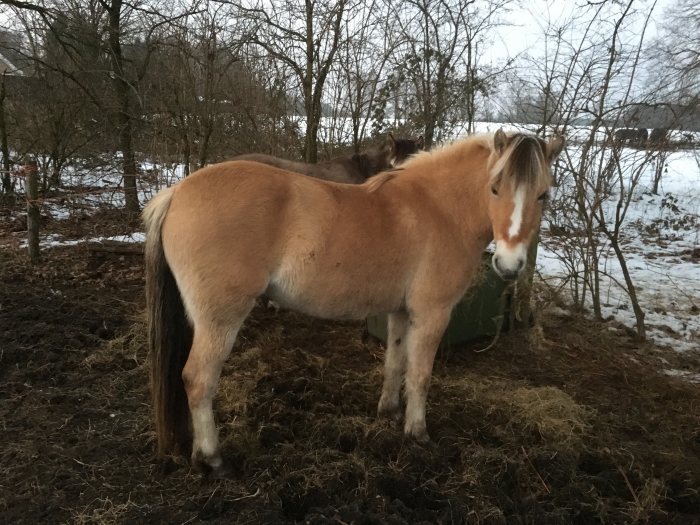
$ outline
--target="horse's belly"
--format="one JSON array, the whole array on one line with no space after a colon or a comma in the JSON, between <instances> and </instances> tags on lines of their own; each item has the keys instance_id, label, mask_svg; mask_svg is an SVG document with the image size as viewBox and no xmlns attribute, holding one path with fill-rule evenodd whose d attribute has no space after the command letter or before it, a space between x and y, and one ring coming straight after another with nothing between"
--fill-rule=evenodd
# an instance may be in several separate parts
<instances>
[{"instance_id":1,"label":"horse's belly","mask_svg":"<svg viewBox=\"0 0 700 525\"><path fill-rule=\"evenodd\" d=\"M264 295L270 299L278 303L281 307L298 311L317 317L337 319L362 319L369 315L382 312L397 311L403 305L403 296L398 286L394 286L385 280L380 281L359 279L349 279L347 275L328 276L319 276L315 279L307 275L297 277L274 274Z\"/></svg>"}]
</instances>

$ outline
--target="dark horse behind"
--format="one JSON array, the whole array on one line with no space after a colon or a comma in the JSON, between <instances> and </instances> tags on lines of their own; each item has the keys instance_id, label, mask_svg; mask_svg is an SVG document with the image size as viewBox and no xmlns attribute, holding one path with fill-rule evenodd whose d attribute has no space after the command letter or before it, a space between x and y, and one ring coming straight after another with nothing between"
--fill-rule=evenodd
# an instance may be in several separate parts
<instances>
[{"instance_id":1,"label":"dark horse behind","mask_svg":"<svg viewBox=\"0 0 700 525\"><path fill-rule=\"evenodd\" d=\"M409 139L395 139L390 133L384 143L357 154L338 157L328 161L316 164L311 164L283 159L264 154L247 154L235 157L231 160L246 160L258 162L316 178L335 182L351 184L360 184L380 172L399 166L410 156L423 149L424 145L424 140L422 136L415 140Z\"/></svg>"}]
</instances>

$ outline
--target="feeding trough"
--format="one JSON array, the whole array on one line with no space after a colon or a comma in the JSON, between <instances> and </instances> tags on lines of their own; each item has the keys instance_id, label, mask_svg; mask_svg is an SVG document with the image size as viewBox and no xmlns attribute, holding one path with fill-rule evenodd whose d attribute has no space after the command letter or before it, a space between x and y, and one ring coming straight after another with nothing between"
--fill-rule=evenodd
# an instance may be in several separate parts
<instances>
[{"instance_id":1,"label":"feeding trough","mask_svg":"<svg viewBox=\"0 0 700 525\"><path fill-rule=\"evenodd\" d=\"M442 347L454 346L465 342L487 336L494 336L500 331L507 331L509 326L511 295L508 289L508 283L501 278L495 271L492 266L491 260L493 253L487 250L482 257L482 265L464 297L453 309L450 321L446 329L441 342ZM387 339L387 317L385 313L366 317L367 333L386 343Z\"/></svg>"}]
</instances>

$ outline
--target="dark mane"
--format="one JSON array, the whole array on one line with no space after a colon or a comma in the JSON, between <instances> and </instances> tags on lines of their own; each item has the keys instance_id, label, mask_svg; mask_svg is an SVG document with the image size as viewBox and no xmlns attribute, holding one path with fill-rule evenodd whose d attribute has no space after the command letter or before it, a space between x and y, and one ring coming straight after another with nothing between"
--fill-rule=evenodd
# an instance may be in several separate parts
<instances>
[{"instance_id":1,"label":"dark mane","mask_svg":"<svg viewBox=\"0 0 700 525\"><path fill-rule=\"evenodd\" d=\"M363 179L367 179L377 174L380 170L379 171L374 168L372 160L367 153L360 153L352 156L351 161L356 167L358 172Z\"/></svg>"},{"instance_id":2,"label":"dark mane","mask_svg":"<svg viewBox=\"0 0 700 525\"><path fill-rule=\"evenodd\" d=\"M420 151L423 147L423 141L421 136L418 140L404 139L394 139L395 149L395 155L396 159L402 162L412 155Z\"/></svg>"}]
</instances>

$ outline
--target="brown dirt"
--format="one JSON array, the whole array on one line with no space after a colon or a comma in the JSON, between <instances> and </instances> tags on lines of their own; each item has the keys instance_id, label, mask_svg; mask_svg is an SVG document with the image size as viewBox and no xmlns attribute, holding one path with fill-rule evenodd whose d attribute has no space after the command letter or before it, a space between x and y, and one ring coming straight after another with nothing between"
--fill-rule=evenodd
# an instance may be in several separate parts
<instances>
[{"instance_id":1,"label":"brown dirt","mask_svg":"<svg viewBox=\"0 0 700 525\"><path fill-rule=\"evenodd\" d=\"M700 387L659 373L656 366L663 351L639 342L625 332L575 317L542 316L528 334L506 334L490 351L479 354L466 347L438 353L429 399L428 424L435 446L425 448L403 439L400 429L375 417L380 390L382 349L376 342L361 343L362 323L321 321L290 313L256 308L243 330L222 377L216 408L225 455L235 469L231 478L208 483L181 458L156 459L145 363L141 258L133 255L91 254L80 247L48 250L39 266L29 267L21 252L7 244L0 259L0 523L220 523L395 524L412 523L545 524L700 523ZM697 357L687 356L690 366L697 366Z\"/></svg>"}]
</instances>

